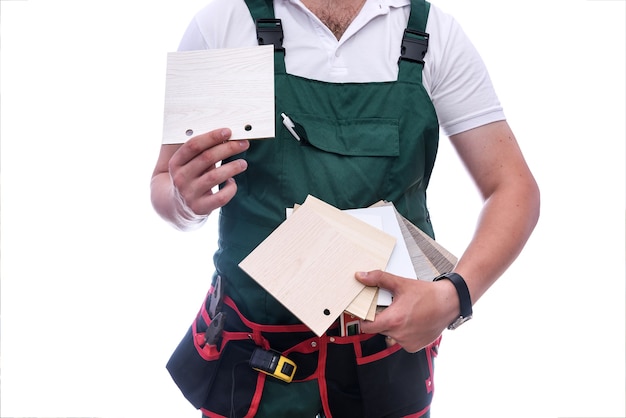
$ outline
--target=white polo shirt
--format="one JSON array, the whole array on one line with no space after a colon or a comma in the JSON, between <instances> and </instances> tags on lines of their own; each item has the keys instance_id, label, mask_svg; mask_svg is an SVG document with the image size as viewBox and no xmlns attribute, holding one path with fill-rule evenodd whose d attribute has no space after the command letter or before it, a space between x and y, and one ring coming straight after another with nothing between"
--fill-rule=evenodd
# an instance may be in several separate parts
<instances>
[{"instance_id":1,"label":"white polo shirt","mask_svg":"<svg viewBox=\"0 0 626 418\"><path fill-rule=\"evenodd\" d=\"M287 72L294 75L327 82L372 82L396 80L402 37L407 24L410 10L410 0L366 0L362 9L341 38L337 40L330 30L298 0L274 0L276 18L281 19L284 33L285 63ZM506 118L481 57L454 18L431 4L426 30L430 35L423 73L423 84L432 100L444 135L451 135ZM192 20L179 45L180 51L216 48L231 48L257 45L255 26L244 0L211 0Z\"/></svg>"}]
</instances>

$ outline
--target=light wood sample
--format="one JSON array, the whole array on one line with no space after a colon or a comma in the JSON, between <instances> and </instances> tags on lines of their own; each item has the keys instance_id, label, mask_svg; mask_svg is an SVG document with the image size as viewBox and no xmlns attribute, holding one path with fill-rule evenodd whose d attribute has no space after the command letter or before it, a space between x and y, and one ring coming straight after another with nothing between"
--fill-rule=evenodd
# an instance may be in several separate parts
<instances>
[{"instance_id":1,"label":"light wood sample","mask_svg":"<svg viewBox=\"0 0 626 418\"><path fill-rule=\"evenodd\" d=\"M302 205L265 240L240 263L240 267L262 286L319 336L323 334L365 287L354 278L355 271L384 270L395 245L394 237L321 201L310 195ZM354 314L362 318L367 317L372 304L371 299L363 304ZM377 296L374 290L371 297Z\"/></svg>"},{"instance_id":2,"label":"light wood sample","mask_svg":"<svg viewBox=\"0 0 626 418\"><path fill-rule=\"evenodd\" d=\"M253 47L174 52L168 53L165 93L163 144L184 143L193 136L219 128L227 127L232 130L232 139L246 139L273 138L275 134L274 75L274 49L273 44Z\"/></svg>"}]
</instances>

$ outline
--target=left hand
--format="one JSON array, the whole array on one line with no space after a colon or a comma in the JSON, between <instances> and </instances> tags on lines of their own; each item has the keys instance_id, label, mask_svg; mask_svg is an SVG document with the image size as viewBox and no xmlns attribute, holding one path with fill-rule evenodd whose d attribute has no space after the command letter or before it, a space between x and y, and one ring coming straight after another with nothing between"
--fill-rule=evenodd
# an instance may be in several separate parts
<instances>
[{"instance_id":1,"label":"left hand","mask_svg":"<svg viewBox=\"0 0 626 418\"><path fill-rule=\"evenodd\" d=\"M361 331L365 333L379 333L391 338L401 345L407 352L417 352L438 338L445 328L458 317L459 309L459 303L455 288L449 280L430 282L405 278L381 271L377 270L368 272L357 272L355 278L367 286L377 286L391 292L393 296L393 303L381 312L377 314L374 321L361 320Z\"/></svg>"}]
</instances>

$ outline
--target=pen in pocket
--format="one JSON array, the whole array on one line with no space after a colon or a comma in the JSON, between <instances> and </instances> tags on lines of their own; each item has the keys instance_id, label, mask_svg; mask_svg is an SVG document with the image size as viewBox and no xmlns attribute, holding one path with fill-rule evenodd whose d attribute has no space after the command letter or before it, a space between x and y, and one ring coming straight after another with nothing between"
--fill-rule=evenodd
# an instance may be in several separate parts
<instances>
[{"instance_id":1,"label":"pen in pocket","mask_svg":"<svg viewBox=\"0 0 626 418\"><path fill-rule=\"evenodd\" d=\"M283 124L291 134L296 140L303 144L308 144L308 139L305 131L303 127L299 124L293 121L289 116L284 113L280 113L283 120Z\"/></svg>"}]
</instances>

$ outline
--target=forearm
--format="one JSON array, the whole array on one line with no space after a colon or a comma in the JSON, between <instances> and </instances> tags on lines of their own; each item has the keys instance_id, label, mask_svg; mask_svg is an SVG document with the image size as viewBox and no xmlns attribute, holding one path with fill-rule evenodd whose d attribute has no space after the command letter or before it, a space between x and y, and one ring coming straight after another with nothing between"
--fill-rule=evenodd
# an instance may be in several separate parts
<instances>
[{"instance_id":1,"label":"forearm","mask_svg":"<svg viewBox=\"0 0 626 418\"><path fill-rule=\"evenodd\" d=\"M511 187L503 187L486 199L478 221L474 236L453 270L465 278L470 291L472 302L476 302L516 259L530 236L537 222L539 214L539 192L534 179L530 178L526 180L521 180Z\"/></svg>"},{"instance_id":2,"label":"forearm","mask_svg":"<svg viewBox=\"0 0 626 418\"><path fill-rule=\"evenodd\" d=\"M190 210L176 192L168 172L153 175L151 182L151 202L156 212L166 221L176 228L182 231L197 229L206 221L209 215L197 215Z\"/></svg>"}]
</instances>

